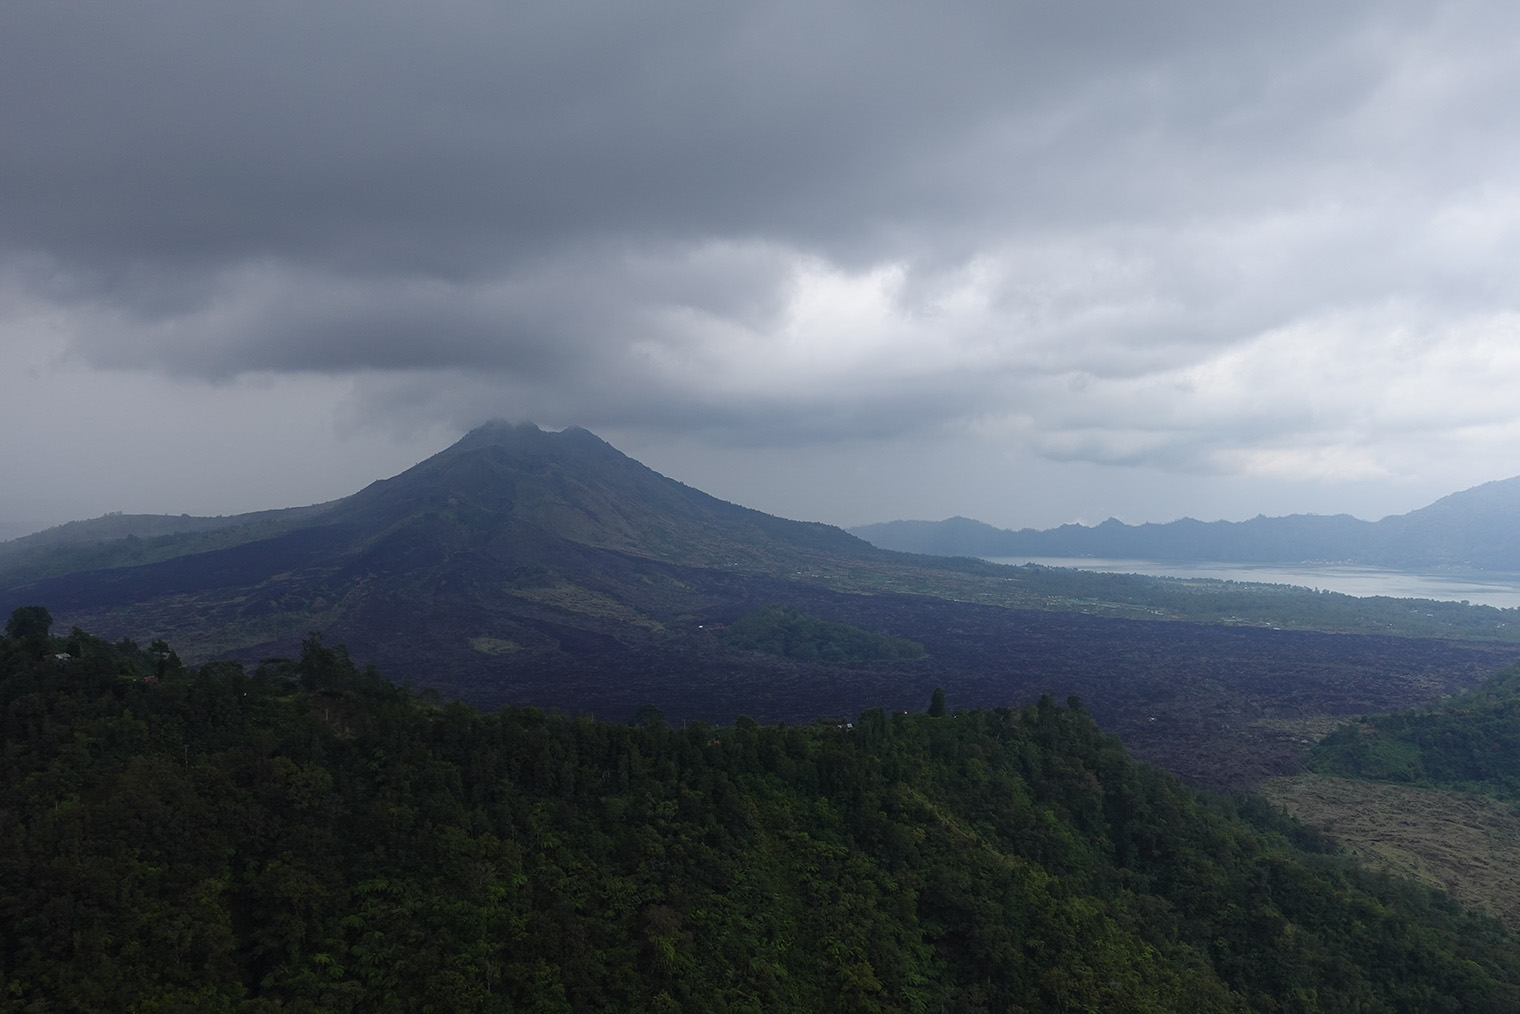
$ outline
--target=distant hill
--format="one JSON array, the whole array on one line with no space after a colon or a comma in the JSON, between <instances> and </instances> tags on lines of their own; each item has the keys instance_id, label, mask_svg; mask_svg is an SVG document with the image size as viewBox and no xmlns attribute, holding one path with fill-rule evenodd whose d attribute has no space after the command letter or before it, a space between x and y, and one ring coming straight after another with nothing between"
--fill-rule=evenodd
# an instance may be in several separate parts
<instances>
[{"instance_id":1,"label":"distant hill","mask_svg":"<svg viewBox=\"0 0 1520 1014\"><path fill-rule=\"evenodd\" d=\"M131 515L115 513L88 520L70 522L0 543L0 581L11 584L79 571L138 565L264 538L307 524L334 505L317 505L215 517L183 515Z\"/></svg>"},{"instance_id":2,"label":"distant hill","mask_svg":"<svg viewBox=\"0 0 1520 1014\"><path fill-rule=\"evenodd\" d=\"M0 540L12 540L41 530L43 526L39 524L15 521L0 521Z\"/></svg>"},{"instance_id":3,"label":"distant hill","mask_svg":"<svg viewBox=\"0 0 1520 1014\"><path fill-rule=\"evenodd\" d=\"M1308 562L1342 562L1411 569L1452 568L1520 572L1520 477L1489 483L1448 496L1422 509L1370 523L1347 515L1296 515L1272 518L1261 516L1242 522L1203 522L1187 518L1164 524L1127 525L1112 518L1094 527L1072 524L1048 530L1005 530L960 516L939 522L896 521L851 528L850 532L881 548L929 555L992 557L1083 557L1138 559L1175 562L1297 563Z\"/></svg>"}]
</instances>

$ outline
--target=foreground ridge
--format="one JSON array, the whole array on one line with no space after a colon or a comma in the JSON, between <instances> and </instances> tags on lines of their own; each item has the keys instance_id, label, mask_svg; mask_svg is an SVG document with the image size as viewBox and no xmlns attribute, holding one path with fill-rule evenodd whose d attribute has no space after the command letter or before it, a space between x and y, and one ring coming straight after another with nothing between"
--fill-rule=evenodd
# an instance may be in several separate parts
<instances>
[{"instance_id":1,"label":"foreground ridge","mask_svg":"<svg viewBox=\"0 0 1520 1014\"><path fill-rule=\"evenodd\" d=\"M1209 800L1129 756L1096 728L1079 700L936 716L868 711L850 726L668 725L650 709L634 727L511 708L490 714L418 700L312 634L296 660L271 660L250 674L231 662L186 669L167 644L108 643L80 631L53 638L46 610L17 610L0 645L0 690L6 763L0 793L1 1004L18 1011L45 999L61 1009L619 1011L1283 1010L1514 1010L1520 1003L1520 947L1500 926L1416 885L1368 876L1256 800Z\"/></svg>"}]
</instances>

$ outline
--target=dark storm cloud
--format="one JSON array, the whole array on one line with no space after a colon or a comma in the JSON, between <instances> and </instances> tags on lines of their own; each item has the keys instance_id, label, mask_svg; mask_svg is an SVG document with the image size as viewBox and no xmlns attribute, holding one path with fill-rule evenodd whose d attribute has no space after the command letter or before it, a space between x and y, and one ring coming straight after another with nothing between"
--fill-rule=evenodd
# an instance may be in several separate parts
<instances>
[{"instance_id":1,"label":"dark storm cloud","mask_svg":"<svg viewBox=\"0 0 1520 1014\"><path fill-rule=\"evenodd\" d=\"M1334 445L1345 468L1377 468L1365 434L1398 415L1379 399L1423 362L1421 376L1464 377L1520 297L1512 271L1520 212L1510 200L1517 135L1512 11L1495 4L958 3L498 4L8 4L0 22L0 277L6 321L45 320L87 364L222 381L253 373L351 375L373 409L457 420L507 411L548 421L703 430L739 444L975 429L1055 458L1199 468L1291 468L1296 446ZM1497 401L1444 387L1424 400L1454 406L1444 425L1498 425Z\"/></svg>"},{"instance_id":2,"label":"dark storm cloud","mask_svg":"<svg viewBox=\"0 0 1520 1014\"><path fill-rule=\"evenodd\" d=\"M1280 48L1296 61L1319 32L1339 40L1337 16L1318 10L1308 25L1284 8L1222 12L1212 5L971 4L932 8L846 4L298 5L121 4L91 7L34 3L9 6L0 43L6 197L0 223L10 245L107 270L141 262L233 263L260 256L465 275L593 236L656 238L767 237L841 256L862 242L915 244L915 228L983 229L1083 212L1106 219L1133 195L1091 188L1083 176L1118 182L1104 160L1123 156L1151 199L1175 200L1199 181L1164 180L1144 149L1172 133L1299 134L1298 104L1240 92ZM1322 82L1328 112L1372 83L1354 60ZM1152 152L1174 169L1175 149ZM1250 151L1211 153L1244 162Z\"/></svg>"}]
</instances>

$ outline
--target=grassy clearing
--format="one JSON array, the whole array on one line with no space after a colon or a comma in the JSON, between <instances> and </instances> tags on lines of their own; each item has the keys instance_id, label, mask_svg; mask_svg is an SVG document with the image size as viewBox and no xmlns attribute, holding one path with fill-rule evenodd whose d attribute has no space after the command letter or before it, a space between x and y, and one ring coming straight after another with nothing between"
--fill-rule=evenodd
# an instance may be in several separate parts
<instances>
[{"instance_id":1,"label":"grassy clearing","mask_svg":"<svg viewBox=\"0 0 1520 1014\"><path fill-rule=\"evenodd\" d=\"M493 656L510 654L522 650L522 645L511 640L485 635L469 638L469 643L472 649L483 654Z\"/></svg>"},{"instance_id":2,"label":"grassy clearing","mask_svg":"<svg viewBox=\"0 0 1520 1014\"><path fill-rule=\"evenodd\" d=\"M603 593L570 583L560 583L551 587L522 589L518 588L507 589L507 594L592 618L641 627L657 634L665 629L663 624Z\"/></svg>"},{"instance_id":3,"label":"grassy clearing","mask_svg":"<svg viewBox=\"0 0 1520 1014\"><path fill-rule=\"evenodd\" d=\"M1305 823L1323 830L1340 840L1348 852L1369 866L1440 887L1469 906L1484 909L1514 927L1520 927L1520 808L1480 795L1317 775L1298 775L1270 780L1260 787L1265 796Z\"/></svg>"},{"instance_id":4,"label":"grassy clearing","mask_svg":"<svg viewBox=\"0 0 1520 1014\"><path fill-rule=\"evenodd\" d=\"M1346 722L1346 717L1342 715L1311 713L1295 717L1283 718L1276 717L1260 719L1254 723L1258 727L1298 738L1300 743L1306 747L1332 732ZM1430 691L1431 696L1438 696L1441 691L1437 688Z\"/></svg>"}]
</instances>

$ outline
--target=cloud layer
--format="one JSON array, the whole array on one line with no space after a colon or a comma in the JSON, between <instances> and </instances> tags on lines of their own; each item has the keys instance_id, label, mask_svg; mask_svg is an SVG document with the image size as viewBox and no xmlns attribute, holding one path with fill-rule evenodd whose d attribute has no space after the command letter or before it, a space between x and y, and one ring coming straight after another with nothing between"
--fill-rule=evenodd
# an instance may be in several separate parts
<instances>
[{"instance_id":1,"label":"cloud layer","mask_svg":"<svg viewBox=\"0 0 1520 1014\"><path fill-rule=\"evenodd\" d=\"M1520 381L1520 196L1520 12L1495 2L1431 4L961 3L931 8L846 2L715 5L689 3L208 5L162 0L90 8L26 2L0 12L0 341L46 345L77 370L138 371L184 385L342 383L348 425L463 427L493 414L774 449L866 440L968 440L1026 456L1190 474L1336 480L1410 476L1465 458L1480 472L1520 453L1520 422L1509 395Z\"/></svg>"}]
</instances>

